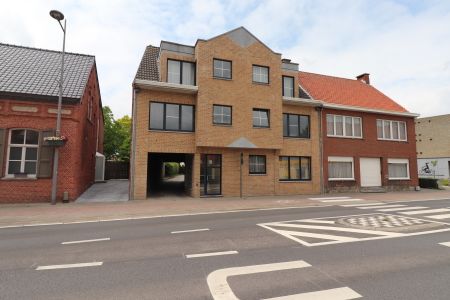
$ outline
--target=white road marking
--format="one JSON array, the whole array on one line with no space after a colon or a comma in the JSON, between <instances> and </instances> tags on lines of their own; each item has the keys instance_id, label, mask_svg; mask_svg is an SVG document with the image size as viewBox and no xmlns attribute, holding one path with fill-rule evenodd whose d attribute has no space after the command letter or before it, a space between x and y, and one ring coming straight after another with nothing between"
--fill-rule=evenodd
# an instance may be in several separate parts
<instances>
[{"instance_id":1,"label":"white road marking","mask_svg":"<svg viewBox=\"0 0 450 300\"><path fill-rule=\"evenodd\" d=\"M312 266L304 261L300 260L298 261L294 261L278 263L267 264L247 266L240 267L236 267L221 269L214 271L207 276L207 281L210 291L212 295L214 300L238 300L238 299L233 292L230 286L228 285L227 278L231 276L241 275L245 275L275 271L278 271L310 267Z\"/></svg>"},{"instance_id":2,"label":"white road marking","mask_svg":"<svg viewBox=\"0 0 450 300\"><path fill-rule=\"evenodd\" d=\"M196 258L203 257L216 256L225 255L238 254L238 251L234 251L234 250L232 251L214 252L205 253L195 254L191 254L185 255L187 259L188 258Z\"/></svg>"},{"instance_id":3,"label":"white road marking","mask_svg":"<svg viewBox=\"0 0 450 300\"><path fill-rule=\"evenodd\" d=\"M424 209L428 207L418 206L414 206L416 207L407 207L395 208L381 209L377 210L381 212L402 211L411 210Z\"/></svg>"},{"instance_id":4,"label":"white road marking","mask_svg":"<svg viewBox=\"0 0 450 300\"><path fill-rule=\"evenodd\" d=\"M194 232L207 231L211 230L208 228L204 228L202 229L196 229L190 230L176 231L172 231L171 234L187 233Z\"/></svg>"},{"instance_id":5,"label":"white road marking","mask_svg":"<svg viewBox=\"0 0 450 300\"><path fill-rule=\"evenodd\" d=\"M104 241L108 241L111 239L109 238L98 238L100 239L95 239L85 240L73 241L63 242L60 244L64 245L73 244L86 243L95 242Z\"/></svg>"},{"instance_id":6,"label":"white road marking","mask_svg":"<svg viewBox=\"0 0 450 300\"><path fill-rule=\"evenodd\" d=\"M271 223L267 224L264 225L268 225L286 227L300 228L309 229L317 229L333 231L349 232L358 233L373 234L377 235L396 236L400 236L404 234L393 232L391 232L368 230L352 228L335 227L331 226L316 226L312 225L294 224L288 223L290 224L277 223L269 224Z\"/></svg>"},{"instance_id":7,"label":"white road marking","mask_svg":"<svg viewBox=\"0 0 450 300\"><path fill-rule=\"evenodd\" d=\"M310 200L330 200L345 199L349 199L352 197L315 197L313 198L307 198Z\"/></svg>"},{"instance_id":8,"label":"white road marking","mask_svg":"<svg viewBox=\"0 0 450 300\"><path fill-rule=\"evenodd\" d=\"M326 224L335 224L335 221L323 220L307 219L302 219L301 222L304 223L309 223Z\"/></svg>"},{"instance_id":9,"label":"white road marking","mask_svg":"<svg viewBox=\"0 0 450 300\"><path fill-rule=\"evenodd\" d=\"M382 205L386 204L387 203L378 202L376 203L370 203L364 204L362 205L361 203L357 204L349 204L339 205L343 207L348 207L365 206Z\"/></svg>"},{"instance_id":10,"label":"white road marking","mask_svg":"<svg viewBox=\"0 0 450 300\"><path fill-rule=\"evenodd\" d=\"M346 242L354 241L358 240L357 238L342 236L315 233L307 232L294 231L284 230L277 230L277 233L294 240L297 241L303 241L295 238L295 236L304 237L308 237L320 239L333 240L331 241Z\"/></svg>"},{"instance_id":11,"label":"white road marking","mask_svg":"<svg viewBox=\"0 0 450 300\"><path fill-rule=\"evenodd\" d=\"M450 247L450 242L445 242L441 243L438 244L445 246Z\"/></svg>"},{"instance_id":12,"label":"white road marking","mask_svg":"<svg viewBox=\"0 0 450 300\"><path fill-rule=\"evenodd\" d=\"M347 287L343 287L341 288L337 288L325 290L306 293L278 297L265 299L266 300L327 300L331 299L336 300L348 300L353 299L362 298L362 296L351 289Z\"/></svg>"},{"instance_id":13,"label":"white road marking","mask_svg":"<svg viewBox=\"0 0 450 300\"><path fill-rule=\"evenodd\" d=\"M402 212L402 214L408 215L425 214L439 213L444 212L450 212L450 209L443 208L441 209L433 209L423 210L407 212Z\"/></svg>"},{"instance_id":14,"label":"white road marking","mask_svg":"<svg viewBox=\"0 0 450 300\"><path fill-rule=\"evenodd\" d=\"M437 219L437 220L446 219L450 218L450 214L444 214L442 215L438 215L428 216L428 218Z\"/></svg>"},{"instance_id":15,"label":"white road marking","mask_svg":"<svg viewBox=\"0 0 450 300\"><path fill-rule=\"evenodd\" d=\"M338 200L332 199L334 200L321 200L320 202L326 203L341 202L347 202L366 201L363 199L346 199Z\"/></svg>"},{"instance_id":16,"label":"white road marking","mask_svg":"<svg viewBox=\"0 0 450 300\"><path fill-rule=\"evenodd\" d=\"M362 207L357 207L360 209L371 209L386 208L403 207L407 205L380 205L378 206Z\"/></svg>"},{"instance_id":17,"label":"white road marking","mask_svg":"<svg viewBox=\"0 0 450 300\"><path fill-rule=\"evenodd\" d=\"M55 265L39 266L35 269L38 270L46 270L59 269L74 268L89 267L96 266L100 266L104 263L102 262L91 262L89 263L83 263L69 264Z\"/></svg>"}]
</instances>

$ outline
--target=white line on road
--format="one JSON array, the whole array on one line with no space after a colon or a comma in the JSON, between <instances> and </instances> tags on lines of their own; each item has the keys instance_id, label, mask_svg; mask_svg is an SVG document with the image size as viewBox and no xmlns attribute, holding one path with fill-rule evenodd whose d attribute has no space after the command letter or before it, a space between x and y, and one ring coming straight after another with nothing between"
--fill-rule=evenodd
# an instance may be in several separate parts
<instances>
[{"instance_id":1,"label":"white line on road","mask_svg":"<svg viewBox=\"0 0 450 300\"><path fill-rule=\"evenodd\" d=\"M427 207L420 206L416 206L414 207L408 207L392 208L384 209L380 209L377 211L383 212L400 211L413 210L422 209L426 209Z\"/></svg>"},{"instance_id":2,"label":"white line on road","mask_svg":"<svg viewBox=\"0 0 450 300\"><path fill-rule=\"evenodd\" d=\"M335 221L325 220L306 219L303 219L299 222L304 223L309 223L326 224L335 224Z\"/></svg>"},{"instance_id":3,"label":"white line on road","mask_svg":"<svg viewBox=\"0 0 450 300\"><path fill-rule=\"evenodd\" d=\"M437 220L446 219L450 218L450 214L441 214L443 215L438 215L428 216L428 218L436 219Z\"/></svg>"},{"instance_id":4,"label":"white line on road","mask_svg":"<svg viewBox=\"0 0 450 300\"><path fill-rule=\"evenodd\" d=\"M111 239L109 238L100 238L98 239L83 240L73 241L63 242L60 244L64 245L73 244L86 243L95 242L104 241L108 241Z\"/></svg>"},{"instance_id":5,"label":"white line on road","mask_svg":"<svg viewBox=\"0 0 450 300\"><path fill-rule=\"evenodd\" d=\"M321 200L320 202L326 203L341 202L351 202L362 201L366 201L363 199L344 199L338 200L334 199L332 200Z\"/></svg>"},{"instance_id":6,"label":"white line on road","mask_svg":"<svg viewBox=\"0 0 450 300\"><path fill-rule=\"evenodd\" d=\"M445 246L450 247L450 242L445 242L441 243L438 244Z\"/></svg>"},{"instance_id":7,"label":"white line on road","mask_svg":"<svg viewBox=\"0 0 450 300\"><path fill-rule=\"evenodd\" d=\"M316 197L314 198L307 198L310 200L330 200L345 199L349 199L352 197Z\"/></svg>"},{"instance_id":8,"label":"white line on road","mask_svg":"<svg viewBox=\"0 0 450 300\"><path fill-rule=\"evenodd\" d=\"M425 214L439 213L444 212L450 212L450 209L447 209L443 208L441 209L435 209L423 210L407 212L402 212L402 214L408 215Z\"/></svg>"},{"instance_id":9,"label":"white line on road","mask_svg":"<svg viewBox=\"0 0 450 300\"><path fill-rule=\"evenodd\" d=\"M171 234L187 233L194 232L207 231L211 230L208 228L204 228L202 229L196 229L190 230L176 231L172 231Z\"/></svg>"},{"instance_id":10,"label":"white line on road","mask_svg":"<svg viewBox=\"0 0 450 300\"><path fill-rule=\"evenodd\" d=\"M55 265L39 266L35 269L38 270L46 270L59 269L74 268L89 267L96 266L100 266L104 263L102 262L91 262L89 263L83 263L69 264Z\"/></svg>"},{"instance_id":11,"label":"white line on road","mask_svg":"<svg viewBox=\"0 0 450 300\"><path fill-rule=\"evenodd\" d=\"M403 207L407 205L381 205L379 206L374 206L364 207L366 206L362 207L357 207L360 209L371 209L386 208Z\"/></svg>"},{"instance_id":12,"label":"white line on road","mask_svg":"<svg viewBox=\"0 0 450 300\"><path fill-rule=\"evenodd\" d=\"M351 204L339 205L343 207L348 207L365 206L382 205L387 204L385 203L378 202L376 203L372 203L360 204L362 203L356 204Z\"/></svg>"},{"instance_id":13,"label":"white line on road","mask_svg":"<svg viewBox=\"0 0 450 300\"><path fill-rule=\"evenodd\" d=\"M234 250L232 251L214 252L205 253L197 254L191 254L185 255L187 259L188 258L194 258L205 257L214 256L227 255L238 254L238 251L234 251Z\"/></svg>"},{"instance_id":14,"label":"white line on road","mask_svg":"<svg viewBox=\"0 0 450 300\"><path fill-rule=\"evenodd\" d=\"M337 288L331 289L312 292L298 294L278 297L265 299L266 300L323 300L327 300L331 299L336 300L347 300L361 298L362 296L351 289L347 287Z\"/></svg>"},{"instance_id":15,"label":"white line on road","mask_svg":"<svg viewBox=\"0 0 450 300\"><path fill-rule=\"evenodd\" d=\"M263 225L266 225L280 227L286 227L306 229L320 230L331 231L336 231L356 233L371 234L377 235L394 236L400 236L404 235L402 233L390 232L381 231L375 230L369 230L353 228L349 228L329 226L304 225L304 224L281 223L267 223ZM274 229L277 230L277 228Z\"/></svg>"}]
</instances>

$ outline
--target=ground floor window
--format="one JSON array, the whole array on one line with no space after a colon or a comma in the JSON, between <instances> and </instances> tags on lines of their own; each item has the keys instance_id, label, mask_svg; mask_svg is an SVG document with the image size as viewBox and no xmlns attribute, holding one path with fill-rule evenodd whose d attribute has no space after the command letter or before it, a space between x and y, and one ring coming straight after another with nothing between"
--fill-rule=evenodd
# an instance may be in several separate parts
<instances>
[{"instance_id":1,"label":"ground floor window","mask_svg":"<svg viewBox=\"0 0 450 300\"><path fill-rule=\"evenodd\" d=\"M249 158L249 174L266 174L266 156L264 155L250 155Z\"/></svg>"},{"instance_id":2,"label":"ground floor window","mask_svg":"<svg viewBox=\"0 0 450 300\"><path fill-rule=\"evenodd\" d=\"M279 167L279 179L283 181L296 180L311 180L311 157L289 156L280 156L279 159L280 164Z\"/></svg>"},{"instance_id":3,"label":"ground floor window","mask_svg":"<svg viewBox=\"0 0 450 300\"><path fill-rule=\"evenodd\" d=\"M338 157L334 156L334 157L330 156L328 159L328 180L354 180L354 166L353 157Z\"/></svg>"},{"instance_id":4,"label":"ground floor window","mask_svg":"<svg viewBox=\"0 0 450 300\"><path fill-rule=\"evenodd\" d=\"M394 180L408 180L410 179L409 172L409 163L408 159L388 159L388 169L389 179Z\"/></svg>"},{"instance_id":5,"label":"ground floor window","mask_svg":"<svg viewBox=\"0 0 450 300\"><path fill-rule=\"evenodd\" d=\"M8 147L8 160L7 175L23 174L35 176L37 172L38 151L39 137L39 132L37 131L26 129L16 129L10 131L10 135Z\"/></svg>"}]
</instances>

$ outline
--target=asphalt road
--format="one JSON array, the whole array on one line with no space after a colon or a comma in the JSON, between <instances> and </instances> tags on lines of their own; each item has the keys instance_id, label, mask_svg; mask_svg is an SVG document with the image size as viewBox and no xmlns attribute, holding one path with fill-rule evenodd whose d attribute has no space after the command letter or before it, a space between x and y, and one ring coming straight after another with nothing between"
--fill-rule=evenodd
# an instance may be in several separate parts
<instances>
[{"instance_id":1,"label":"asphalt road","mask_svg":"<svg viewBox=\"0 0 450 300\"><path fill-rule=\"evenodd\" d=\"M332 206L322 207L208 214L188 216L94 223L0 229L0 299L273 299L420 299L450 299L450 245L440 244L450 241L450 200L440 201L413 202L394 204L390 206L350 202L336 203ZM341 221L356 222L354 226L344 226ZM378 223L385 225L382 230L376 228ZM401 230L389 228L399 226Z\"/></svg>"}]
</instances>

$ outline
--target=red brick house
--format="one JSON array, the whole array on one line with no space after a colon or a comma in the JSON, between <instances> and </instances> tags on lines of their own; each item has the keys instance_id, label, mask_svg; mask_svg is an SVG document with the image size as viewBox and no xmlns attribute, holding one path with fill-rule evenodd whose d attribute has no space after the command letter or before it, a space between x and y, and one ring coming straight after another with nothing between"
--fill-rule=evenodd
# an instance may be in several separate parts
<instances>
[{"instance_id":1,"label":"red brick house","mask_svg":"<svg viewBox=\"0 0 450 300\"><path fill-rule=\"evenodd\" d=\"M50 202L52 167L54 148L46 145L43 138L53 135L56 122L60 60L60 52L5 44L0 45L0 203L15 202ZM96 65L94 56L71 53L67 53L65 61L61 134L69 138L60 151L59 171L57 197L60 201L66 191L69 200L74 200L94 182L96 154L103 152L103 122L102 107Z\"/></svg>"},{"instance_id":2,"label":"red brick house","mask_svg":"<svg viewBox=\"0 0 450 300\"><path fill-rule=\"evenodd\" d=\"M412 189L418 185L415 131L414 119L419 115L410 112L372 86L367 73L358 76L356 80L303 72L299 72L299 79L300 90L303 97L321 101L323 104L321 117L322 151L322 160L323 188L325 192L338 191L375 191Z\"/></svg>"}]
</instances>

